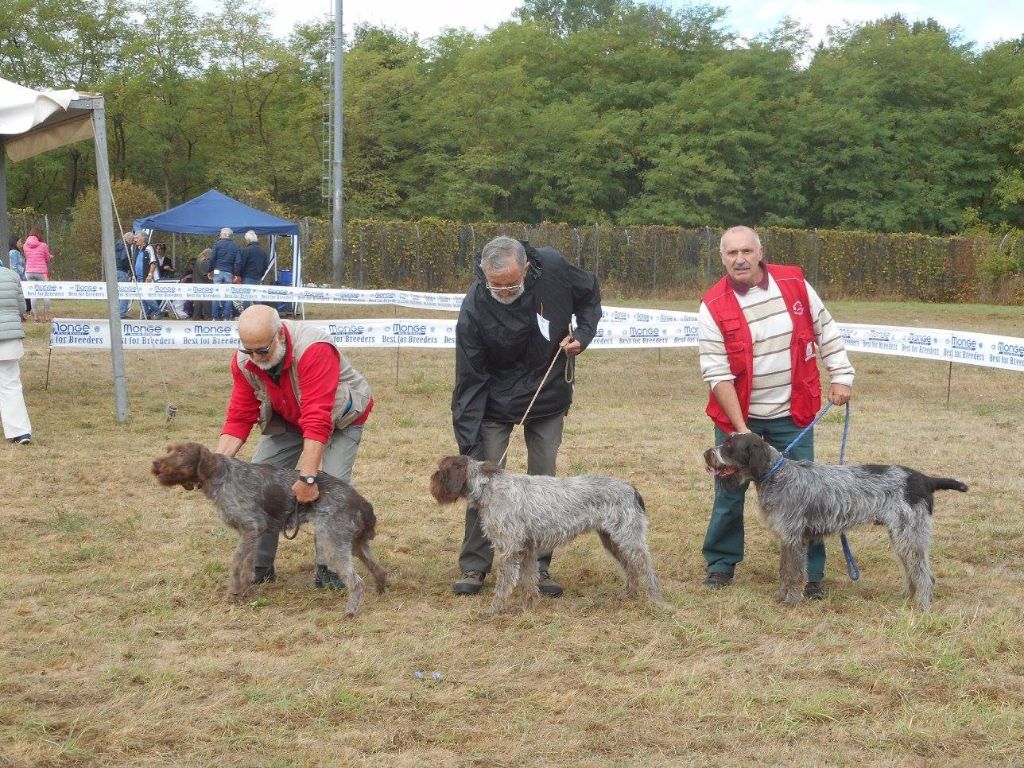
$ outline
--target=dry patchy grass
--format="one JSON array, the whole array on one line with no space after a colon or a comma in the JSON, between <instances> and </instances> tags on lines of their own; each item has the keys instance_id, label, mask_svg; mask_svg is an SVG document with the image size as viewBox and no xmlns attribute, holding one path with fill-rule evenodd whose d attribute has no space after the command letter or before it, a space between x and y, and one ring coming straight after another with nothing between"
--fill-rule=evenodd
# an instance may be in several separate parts
<instances>
[{"instance_id":1,"label":"dry patchy grass","mask_svg":"<svg viewBox=\"0 0 1024 768\"><path fill-rule=\"evenodd\" d=\"M558 551L553 568L567 594L527 614L482 621L487 598L456 598L450 591L462 529L461 509L436 507L425 486L437 456L453 449L448 406L453 363L449 352L353 350L350 356L375 387L377 403L356 464L354 482L376 505L380 521L376 550L394 579L383 598L369 593L356 620L344 621L341 597L312 590L312 542L306 532L279 552L279 579L242 607L225 600L226 566L234 541L199 494L159 488L148 473L149 460L173 439L215 442L229 386L224 352L131 352L127 357L132 423L114 424L109 359L101 353L55 352L47 390L45 329L33 325L22 370L36 435L31 448L0 447L5 552L0 591L0 763L16 766L422 766L778 764L845 765L1021 764L1024 691L1021 559L1024 460L1017 417L1024 406L1022 375L957 365L946 408L946 365L861 354L848 461L897 462L965 480L972 491L938 498L933 559L939 583L933 612L917 614L900 598L901 576L883 530L868 527L851 536L865 576L855 585L844 576L838 545L831 543L826 601L786 610L771 602L778 547L751 516L747 553L734 587L713 594L703 590L700 548L712 496L699 456L711 438L694 350L596 352L583 356L560 461L562 473L602 472L624 477L639 486L650 510L652 551L670 606L664 611L617 600L621 577L593 536ZM832 304L841 320L1023 333L1024 314L1003 308ZM832 414L816 432L819 458L835 461L842 427ZM167 398L178 404L178 418L165 424ZM522 443L513 444L511 464L523 467ZM72 305L64 314L95 312L95 307Z\"/></svg>"}]
</instances>

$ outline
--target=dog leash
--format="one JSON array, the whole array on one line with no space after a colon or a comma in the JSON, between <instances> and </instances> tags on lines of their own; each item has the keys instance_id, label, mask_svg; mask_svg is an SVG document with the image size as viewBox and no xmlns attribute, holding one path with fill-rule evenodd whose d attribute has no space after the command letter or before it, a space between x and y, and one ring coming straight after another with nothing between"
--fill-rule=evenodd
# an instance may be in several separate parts
<instances>
[{"instance_id":1,"label":"dog leash","mask_svg":"<svg viewBox=\"0 0 1024 768\"><path fill-rule=\"evenodd\" d=\"M293 540L297 537L301 523L299 512L300 503L297 498L294 498L292 507L288 515L285 520L284 526L282 532L285 538L289 540ZM294 519L294 528L289 536L288 530L289 525Z\"/></svg>"},{"instance_id":2,"label":"dog leash","mask_svg":"<svg viewBox=\"0 0 1024 768\"><path fill-rule=\"evenodd\" d=\"M798 444L823 416L830 410L833 404L830 400L822 409L810 424L800 432L794 440L782 451L778 460L757 482L762 482L767 479L779 469L786 460L786 456L793 447ZM858 581L861 575L860 570L848 541L846 534L842 532L840 536L848 577L853 581ZM839 465L843 465L851 417L851 405L848 400L845 406L844 426L841 442L839 458Z\"/></svg>"},{"instance_id":3,"label":"dog leash","mask_svg":"<svg viewBox=\"0 0 1024 768\"><path fill-rule=\"evenodd\" d=\"M858 581L861 575L861 572L850 547L846 534L842 533L840 537L847 569L848 577L853 581ZM840 449L839 460L839 465L843 465L848 434L851 418L851 411L850 402L847 400L843 432Z\"/></svg>"},{"instance_id":4,"label":"dog leash","mask_svg":"<svg viewBox=\"0 0 1024 768\"><path fill-rule=\"evenodd\" d=\"M522 418L516 427L521 427L524 423L538 396L541 390L545 384L553 368L559 357L564 351L563 347L559 347L549 365ZM498 462L499 465L503 465L511 443L511 439L505 449ZM571 336L572 329L570 324L569 331ZM568 376L568 365L566 375ZM569 357L570 362L573 359Z\"/></svg>"}]
</instances>

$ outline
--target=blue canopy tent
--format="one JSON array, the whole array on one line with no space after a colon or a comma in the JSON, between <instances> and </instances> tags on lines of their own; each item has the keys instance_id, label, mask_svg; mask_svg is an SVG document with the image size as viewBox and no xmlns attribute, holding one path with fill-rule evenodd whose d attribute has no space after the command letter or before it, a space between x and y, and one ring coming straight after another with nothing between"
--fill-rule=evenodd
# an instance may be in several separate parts
<instances>
[{"instance_id":1,"label":"blue canopy tent","mask_svg":"<svg viewBox=\"0 0 1024 768\"><path fill-rule=\"evenodd\" d=\"M216 190L212 189L198 197L158 214L135 220L134 224L135 230L146 229L185 234L201 234L217 236L223 227L229 227L239 233L250 229L260 234L298 236L299 226L246 205Z\"/></svg>"},{"instance_id":2,"label":"blue canopy tent","mask_svg":"<svg viewBox=\"0 0 1024 768\"><path fill-rule=\"evenodd\" d=\"M238 234L252 229L256 234L270 235L271 240L269 272L272 268L277 275L277 257L276 236L288 236L292 238L293 270L281 270L281 284L301 285L301 256L298 225L251 207L212 188L202 195L163 212L135 220L133 224L135 231L146 230L185 234L218 236L222 228L228 227Z\"/></svg>"}]
</instances>

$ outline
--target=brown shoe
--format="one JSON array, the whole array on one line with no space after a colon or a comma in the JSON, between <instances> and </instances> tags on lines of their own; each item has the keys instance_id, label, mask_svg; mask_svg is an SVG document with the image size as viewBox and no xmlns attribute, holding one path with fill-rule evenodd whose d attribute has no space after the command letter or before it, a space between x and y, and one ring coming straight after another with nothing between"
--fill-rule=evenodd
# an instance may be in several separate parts
<instances>
[{"instance_id":1,"label":"brown shoe","mask_svg":"<svg viewBox=\"0 0 1024 768\"><path fill-rule=\"evenodd\" d=\"M471 570L463 573L461 578L454 583L453 588L453 592L458 595L475 595L481 591L485 577L485 573L480 571Z\"/></svg>"}]
</instances>

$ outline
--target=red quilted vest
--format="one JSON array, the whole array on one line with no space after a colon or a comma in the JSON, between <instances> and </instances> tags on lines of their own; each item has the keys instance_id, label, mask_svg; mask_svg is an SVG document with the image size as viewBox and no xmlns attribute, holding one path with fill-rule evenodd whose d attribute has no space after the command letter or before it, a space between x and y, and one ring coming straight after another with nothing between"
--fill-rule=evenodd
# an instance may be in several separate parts
<instances>
[{"instance_id":1,"label":"red quilted vest","mask_svg":"<svg viewBox=\"0 0 1024 768\"><path fill-rule=\"evenodd\" d=\"M803 272L800 267L762 264L778 285L793 325L791 344L792 377L791 416L796 426L803 427L811 423L819 410L821 402L821 385L817 362L817 346ZM753 371L753 341L745 317L727 278L723 278L705 293L702 300L721 330L744 419L748 418ZM711 392L706 411L717 426L730 433L735 429Z\"/></svg>"}]
</instances>

